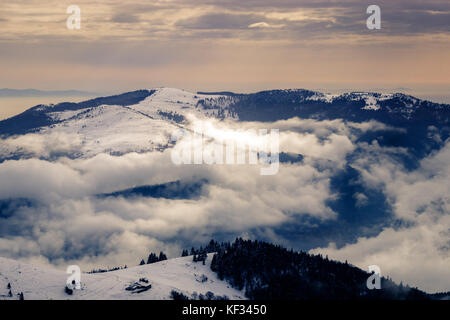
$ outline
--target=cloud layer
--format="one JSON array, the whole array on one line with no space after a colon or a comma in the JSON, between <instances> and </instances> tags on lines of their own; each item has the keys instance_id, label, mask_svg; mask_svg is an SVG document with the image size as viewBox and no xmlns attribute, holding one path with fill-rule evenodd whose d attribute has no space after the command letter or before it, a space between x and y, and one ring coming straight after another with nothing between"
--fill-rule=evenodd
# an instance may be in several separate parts
<instances>
[{"instance_id":1,"label":"cloud layer","mask_svg":"<svg viewBox=\"0 0 450 320\"><path fill-rule=\"evenodd\" d=\"M2 140L2 146L9 150L20 147L25 158L4 161L0 166L0 197L3 207L0 228L0 255L39 263L65 266L70 263L80 264L85 271L98 266L132 265L151 251L165 250L171 256L178 256L182 247L193 244L202 244L214 236L230 240L233 236L256 237L277 241L289 246L300 247L299 240L279 232L279 226L304 224L320 232L322 223L337 221L342 216L329 205L343 196L331 186L332 179L350 166L358 172L358 180L350 182L362 186L351 197L358 208L367 207L372 192L382 192L399 225L390 225L370 237L361 236L356 242L339 247L331 243L326 247L313 250L340 260L347 260L365 269L369 265L378 264L384 274L431 291L448 290L450 233L448 184L449 178L450 143L442 142L443 148L420 161L420 166L412 171L405 168L398 155L409 154L407 149L380 146L377 141L364 142L358 138L369 132L397 130L376 122L347 123L340 120L327 121L293 119L269 123L210 121L218 136L227 130L267 129L280 128L280 152L303 155L301 162L281 163L278 175L261 177L258 165L174 165L171 161L171 148L161 152L129 153L119 156L102 153L92 156L73 159L66 157L83 137L57 137L35 134ZM97 198L97 194L108 193L137 186L159 184L177 180L184 182L204 180L209 181L200 198L179 200L142 197L123 198L117 197Z\"/></svg>"},{"instance_id":2,"label":"cloud layer","mask_svg":"<svg viewBox=\"0 0 450 320\"><path fill-rule=\"evenodd\" d=\"M418 286L429 291L446 291L450 286L450 200L449 192L450 188L450 172L448 164L450 160L450 144L448 141L441 150L422 160L419 168L411 172L406 171L403 166L393 159L379 153L379 146L376 156L359 159L354 165L361 173L362 182L370 189L378 189L384 192L393 209L395 216L405 222L403 226L396 228L387 228L374 238L360 238L357 242L338 249L332 244L327 248L316 249L312 251L328 254L332 258L343 260L349 258L353 263L365 269L370 265L377 264L385 274L397 279L406 279L410 285Z\"/></svg>"},{"instance_id":3,"label":"cloud layer","mask_svg":"<svg viewBox=\"0 0 450 320\"><path fill-rule=\"evenodd\" d=\"M79 142L83 137L59 134L33 134L2 140L5 158L20 149L23 159L3 161L0 165L0 199L27 199L33 202L32 206L22 205L2 222L2 254L15 257L48 259L54 264L66 260L85 258L93 263L129 261L139 256L134 249L148 250L148 243L160 244L164 239L176 246L176 237L181 233L185 239L202 240L217 232L229 232L239 234L257 227L270 227L284 223L300 215L311 215L321 220L336 219L336 214L326 203L335 196L330 190L330 177L343 166L347 154L353 151L355 135L361 129L354 129L339 121L319 122L311 120L294 119L270 125L283 128L280 138L280 151L303 155L303 162L282 165L277 176L260 176L260 166L250 165L172 165L170 149L163 152L131 153L116 157L101 152L93 157L70 159L65 156L77 148L83 148ZM206 179L209 184L200 200L176 200L145 198L128 199L118 198L99 199L93 195L144 185L152 185L178 180L186 182ZM246 130L263 126L270 130L265 124L224 122L211 121L219 134L225 130ZM127 247L123 237L135 239L146 238L140 246L130 243L130 247L123 251L116 249L110 252L111 247ZM12 238L17 245L9 247ZM375 128L376 123L367 126Z\"/></svg>"}]
</instances>

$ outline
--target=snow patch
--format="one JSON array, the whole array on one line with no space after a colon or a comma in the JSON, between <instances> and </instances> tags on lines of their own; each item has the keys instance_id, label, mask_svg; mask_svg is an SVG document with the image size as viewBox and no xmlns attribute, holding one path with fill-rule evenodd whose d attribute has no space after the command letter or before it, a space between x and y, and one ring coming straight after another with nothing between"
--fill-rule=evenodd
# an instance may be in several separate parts
<instances>
[{"instance_id":1,"label":"snow patch","mask_svg":"<svg viewBox=\"0 0 450 320\"><path fill-rule=\"evenodd\" d=\"M210 267L213 254L209 254L205 266L200 262L192 262L192 256L166 260L161 262L104 273L91 274L81 273L81 290L75 290L72 295L66 294L64 290L68 276L64 271L45 268L8 259L0 258L0 299L18 299L17 293L23 292L25 300L49 299L60 300L96 300L100 299L113 300L169 300L173 289L190 297L194 294L205 294L209 291L213 292L215 296L226 296L230 299L235 300L246 299L243 292L233 288L225 281L220 280ZM139 292L126 289L141 279L149 280L146 286L151 285L150 289ZM11 286L12 297L8 297L8 282Z\"/></svg>"}]
</instances>

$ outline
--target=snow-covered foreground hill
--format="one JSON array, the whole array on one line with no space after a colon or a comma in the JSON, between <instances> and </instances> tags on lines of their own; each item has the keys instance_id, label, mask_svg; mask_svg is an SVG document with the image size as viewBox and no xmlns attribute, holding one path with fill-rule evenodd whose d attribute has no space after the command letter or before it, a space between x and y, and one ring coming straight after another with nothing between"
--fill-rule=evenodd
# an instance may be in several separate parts
<instances>
[{"instance_id":1,"label":"snow-covered foreground hill","mask_svg":"<svg viewBox=\"0 0 450 320\"><path fill-rule=\"evenodd\" d=\"M131 299L164 300L171 299L170 294L173 289L190 297L195 293L205 295L209 290L216 296L226 296L230 299L236 300L245 299L244 293L234 289L225 281L221 281L210 269L212 254L210 254L204 266L201 262L192 262L192 256L178 258L141 266L104 273L89 274L81 273L81 290L75 290L72 295L68 295L64 290L68 276L64 271L45 268L0 257L0 299L18 299L18 293L23 292L24 300L60 300L64 299L79 300L112 300L117 299L124 300ZM140 293L135 292L125 289L134 283L138 283L143 286L151 285L151 289ZM8 282L11 286L12 297L8 297ZM142 279L147 279L148 283L139 280Z\"/></svg>"}]
</instances>

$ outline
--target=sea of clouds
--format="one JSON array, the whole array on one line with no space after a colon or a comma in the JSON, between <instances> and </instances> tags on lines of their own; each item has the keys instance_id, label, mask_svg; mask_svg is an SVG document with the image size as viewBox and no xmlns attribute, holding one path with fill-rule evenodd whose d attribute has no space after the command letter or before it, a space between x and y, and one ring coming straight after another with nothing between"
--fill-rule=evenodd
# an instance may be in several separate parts
<instances>
[{"instance_id":1,"label":"sea of clouds","mask_svg":"<svg viewBox=\"0 0 450 320\"><path fill-rule=\"evenodd\" d=\"M307 216L324 222L339 219L339 214L329 204L341 196L330 185L331 179L349 166L358 171L357 183L363 186L365 191L354 194L357 206L364 207L371 192L381 192L397 220L402 221L401 226L388 226L372 237L361 236L354 242L339 246L331 242L328 246L310 250L336 259L346 260L364 269L373 264L380 266L382 274L429 291L450 290L450 141L442 142L442 147L421 160L418 168L407 169L397 155L409 154L406 148L383 147L376 141L359 141L358 137L367 132L398 130L374 121L357 124L339 120L327 121L294 119L268 123L221 121L209 120L217 130L280 129L280 152L303 155L302 161L281 163L277 175L261 176L259 165L174 165L171 160L171 147L161 151L127 153L120 156L102 152L90 157L72 156L83 152L83 138L75 134L34 133L0 140L0 158L7 159L0 164L0 200L27 199L19 204L3 207L0 216L0 256L46 265L65 267L70 264L80 265L83 270L104 266L135 265L151 251L164 251L175 258L187 244L204 244L216 234L251 238L263 235L265 239L297 247L290 239L274 231L278 226L296 221ZM139 186L160 184L173 181L192 182L203 180L207 182L200 197L195 199L173 199L142 197L97 197L97 195ZM15 159L10 156L16 153L22 155Z\"/></svg>"}]
</instances>

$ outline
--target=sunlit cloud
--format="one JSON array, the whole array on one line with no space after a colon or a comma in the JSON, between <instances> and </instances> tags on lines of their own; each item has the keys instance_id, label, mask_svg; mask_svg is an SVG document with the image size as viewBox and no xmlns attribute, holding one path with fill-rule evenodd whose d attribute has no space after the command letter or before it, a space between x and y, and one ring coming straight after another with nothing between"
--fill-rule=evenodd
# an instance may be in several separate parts
<instances>
[{"instance_id":1,"label":"sunlit cloud","mask_svg":"<svg viewBox=\"0 0 450 320\"><path fill-rule=\"evenodd\" d=\"M254 23L248 26L250 28L281 28L285 26L282 24L273 25L275 24L269 24L265 22L257 22L259 23Z\"/></svg>"}]
</instances>

